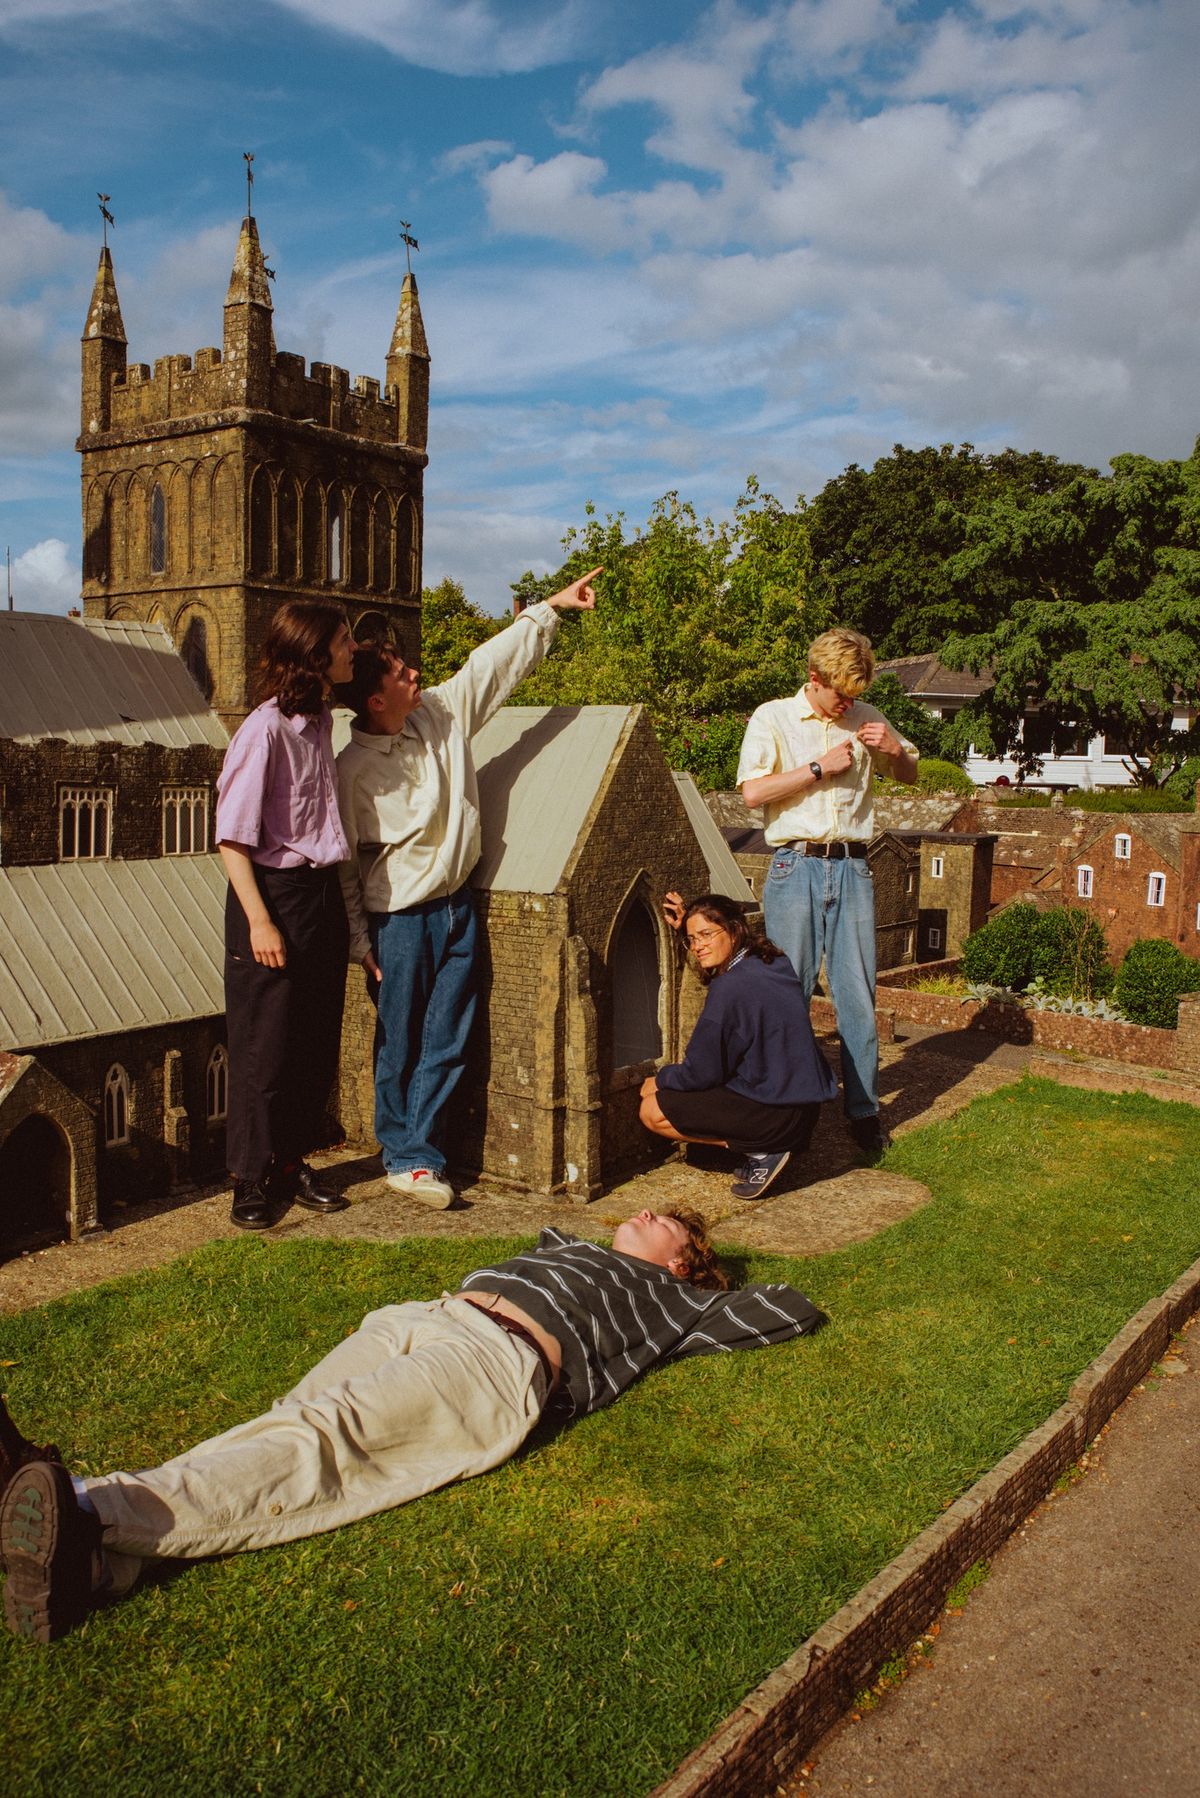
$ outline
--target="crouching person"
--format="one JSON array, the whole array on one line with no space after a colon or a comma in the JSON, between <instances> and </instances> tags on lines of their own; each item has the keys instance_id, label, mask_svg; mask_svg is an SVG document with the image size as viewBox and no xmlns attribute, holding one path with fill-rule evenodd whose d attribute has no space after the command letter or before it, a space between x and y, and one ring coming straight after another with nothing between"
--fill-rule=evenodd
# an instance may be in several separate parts
<instances>
[{"instance_id":1,"label":"crouching person","mask_svg":"<svg viewBox=\"0 0 1200 1798\"><path fill-rule=\"evenodd\" d=\"M836 1081L814 1038L807 997L783 952L748 926L737 904L719 895L703 895L686 906L678 893L667 894L662 908L670 926L684 935L708 992L682 1063L666 1065L642 1084L640 1120L652 1133L673 1141L710 1143L736 1151L743 1159L730 1189L736 1199L759 1199L785 1168L792 1154L807 1150L822 1102L836 1096Z\"/></svg>"}]
</instances>

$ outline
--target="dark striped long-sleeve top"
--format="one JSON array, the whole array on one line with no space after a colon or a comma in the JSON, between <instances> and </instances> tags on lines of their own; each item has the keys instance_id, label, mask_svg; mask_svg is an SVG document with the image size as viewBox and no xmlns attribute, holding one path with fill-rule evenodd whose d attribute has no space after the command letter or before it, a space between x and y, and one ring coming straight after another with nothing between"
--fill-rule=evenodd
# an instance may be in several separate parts
<instances>
[{"instance_id":1,"label":"dark striped long-sleeve top","mask_svg":"<svg viewBox=\"0 0 1200 1798\"><path fill-rule=\"evenodd\" d=\"M522 1308L561 1344L562 1378L553 1406L570 1414L592 1412L610 1403L653 1365L687 1356L778 1344L819 1328L828 1319L800 1291L785 1284L752 1285L725 1292L704 1291L657 1265L551 1228L544 1228L535 1249L496 1266L477 1269L464 1279L462 1290L480 1289L500 1294Z\"/></svg>"}]
</instances>

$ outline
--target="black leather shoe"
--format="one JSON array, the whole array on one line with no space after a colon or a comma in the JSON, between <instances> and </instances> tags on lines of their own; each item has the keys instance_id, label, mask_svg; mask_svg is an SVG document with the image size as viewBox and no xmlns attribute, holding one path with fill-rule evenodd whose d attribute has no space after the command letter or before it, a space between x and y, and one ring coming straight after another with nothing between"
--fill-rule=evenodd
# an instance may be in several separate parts
<instances>
[{"instance_id":1,"label":"black leather shoe","mask_svg":"<svg viewBox=\"0 0 1200 1798\"><path fill-rule=\"evenodd\" d=\"M870 1163L880 1159L890 1145L890 1137L879 1115L873 1114L865 1117L846 1119L847 1129L855 1144Z\"/></svg>"},{"instance_id":2,"label":"black leather shoe","mask_svg":"<svg viewBox=\"0 0 1200 1798\"><path fill-rule=\"evenodd\" d=\"M233 1199L230 1217L232 1223L239 1228L251 1230L264 1230L270 1227L273 1221L272 1209L265 1183L261 1181L236 1181L234 1187Z\"/></svg>"},{"instance_id":3,"label":"black leather shoe","mask_svg":"<svg viewBox=\"0 0 1200 1798\"><path fill-rule=\"evenodd\" d=\"M302 1161L291 1173L290 1177L293 1187L291 1195L295 1203L313 1212L331 1214L348 1208L350 1201L329 1186L322 1183L320 1176L307 1164Z\"/></svg>"},{"instance_id":4,"label":"black leather shoe","mask_svg":"<svg viewBox=\"0 0 1200 1798\"><path fill-rule=\"evenodd\" d=\"M55 1445L38 1445L25 1438L11 1419L2 1398L0 1398L0 1497L21 1468L33 1462L61 1463L62 1457Z\"/></svg>"}]
</instances>

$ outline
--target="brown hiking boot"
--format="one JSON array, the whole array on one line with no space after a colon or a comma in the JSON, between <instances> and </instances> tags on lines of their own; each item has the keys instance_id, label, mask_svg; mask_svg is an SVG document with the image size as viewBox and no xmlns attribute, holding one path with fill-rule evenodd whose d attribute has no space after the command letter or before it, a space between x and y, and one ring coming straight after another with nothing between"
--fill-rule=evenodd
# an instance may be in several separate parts
<instances>
[{"instance_id":1,"label":"brown hiking boot","mask_svg":"<svg viewBox=\"0 0 1200 1798\"><path fill-rule=\"evenodd\" d=\"M13 1634L44 1643L53 1642L81 1622L91 1607L94 1551L99 1547L101 1528L99 1519L83 1511L78 1504L70 1474L61 1463L33 1462L19 1470L0 1503L0 1556L7 1574L4 1599L5 1622Z\"/></svg>"}]
</instances>

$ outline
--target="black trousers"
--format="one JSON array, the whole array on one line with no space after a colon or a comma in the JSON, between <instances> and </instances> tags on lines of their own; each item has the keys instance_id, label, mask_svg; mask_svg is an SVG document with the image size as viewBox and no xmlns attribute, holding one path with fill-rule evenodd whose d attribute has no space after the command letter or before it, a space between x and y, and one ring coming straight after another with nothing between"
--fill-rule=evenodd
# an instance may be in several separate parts
<instances>
[{"instance_id":1,"label":"black trousers","mask_svg":"<svg viewBox=\"0 0 1200 1798\"><path fill-rule=\"evenodd\" d=\"M226 1165L235 1181L263 1180L273 1165L290 1165L322 1142L322 1127L337 1069L348 952L348 927L336 867L281 869L255 867L262 895L286 945L286 965L281 970L261 966L252 955L248 920L231 886L227 894L225 918L225 991L230 1069Z\"/></svg>"}]
</instances>

